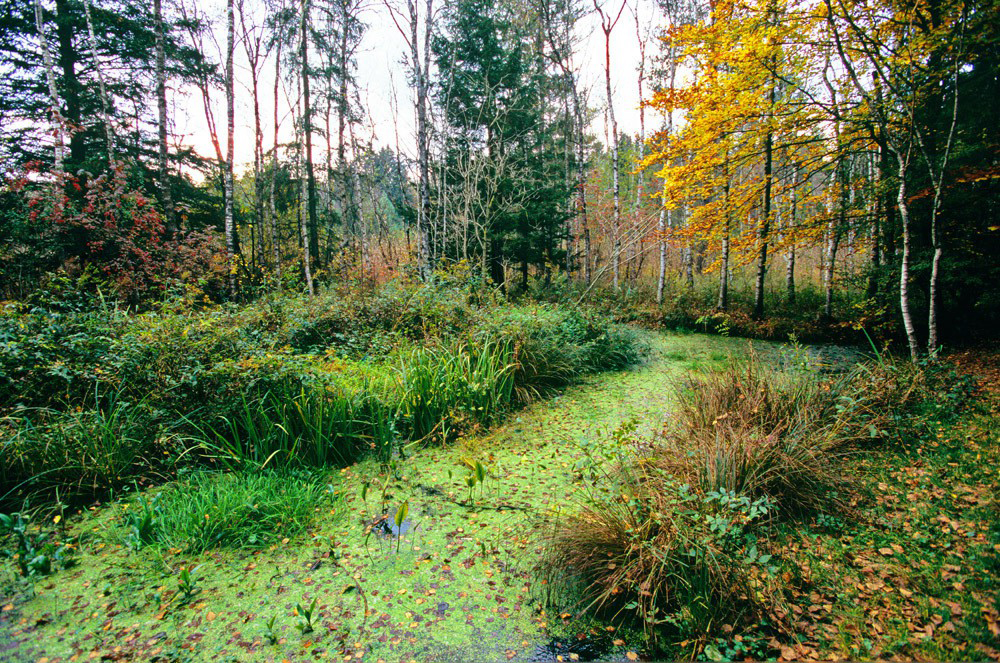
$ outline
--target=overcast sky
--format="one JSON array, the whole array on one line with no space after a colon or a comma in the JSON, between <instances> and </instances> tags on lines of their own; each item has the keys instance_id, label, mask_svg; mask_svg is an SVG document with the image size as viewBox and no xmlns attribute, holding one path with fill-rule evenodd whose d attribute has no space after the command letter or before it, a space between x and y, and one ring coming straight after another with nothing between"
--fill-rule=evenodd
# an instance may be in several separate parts
<instances>
[{"instance_id":1,"label":"overcast sky","mask_svg":"<svg viewBox=\"0 0 1000 663\"><path fill-rule=\"evenodd\" d=\"M396 144L395 122L398 118L400 149L413 157L415 141L413 100L407 81L403 60L405 42L390 18L387 8L380 2L373 2L361 17L367 27L357 58L356 78L365 118L355 135L362 141L373 139L377 146ZM611 60L613 97L620 133L638 133L639 127L637 72L641 58L634 11L638 7L641 31L650 38L646 49L647 60L659 53L659 43L655 37L664 22L652 0L628 0L628 4L611 36ZM574 56L591 107L603 109L605 105L604 66L604 37L597 14L591 10L578 24L579 46ZM200 94L195 89L174 89L171 96L177 141L192 146L202 155L214 157ZM235 141L236 163L245 167L253 158L253 109L249 70L242 47L236 46L236 122ZM261 110L264 125L265 151L271 146L273 104L272 100L273 62L268 62L261 79ZM282 89L279 111L282 142L290 139L293 130L287 102L294 99L295 89ZM199 9L216 18L217 43L224 44L224 0L198 2ZM225 144L225 98L221 89L214 92L213 105L221 143ZM599 114L591 129L603 142L605 129L603 114ZM622 4L605 0L606 11L617 13ZM660 120L647 114L647 130ZM325 140L321 140L317 152L325 151ZM399 115L394 119L394 96ZM322 126L323 118L316 118L317 126ZM210 53L210 57L220 57L219 53Z\"/></svg>"}]
</instances>

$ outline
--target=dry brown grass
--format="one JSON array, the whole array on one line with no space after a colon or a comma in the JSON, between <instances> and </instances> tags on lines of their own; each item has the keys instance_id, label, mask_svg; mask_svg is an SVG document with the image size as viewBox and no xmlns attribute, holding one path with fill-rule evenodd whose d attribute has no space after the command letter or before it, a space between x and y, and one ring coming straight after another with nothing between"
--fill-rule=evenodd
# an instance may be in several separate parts
<instances>
[{"instance_id":1,"label":"dry brown grass","mask_svg":"<svg viewBox=\"0 0 1000 663\"><path fill-rule=\"evenodd\" d=\"M607 470L600 494L613 496L594 499L553 525L546 566L557 576L570 578L581 590L584 604L616 617L633 616L654 636L665 628L682 639L700 639L717 627L773 613L776 580L768 569L768 523L775 518L794 517L843 508L852 484L843 462L861 439L882 437L890 405L912 397L915 373L886 364L855 370L833 378L809 372L782 372L769 368L753 357L716 373L693 377L679 391L676 412L657 439L633 445L631 461Z\"/></svg>"}]
</instances>

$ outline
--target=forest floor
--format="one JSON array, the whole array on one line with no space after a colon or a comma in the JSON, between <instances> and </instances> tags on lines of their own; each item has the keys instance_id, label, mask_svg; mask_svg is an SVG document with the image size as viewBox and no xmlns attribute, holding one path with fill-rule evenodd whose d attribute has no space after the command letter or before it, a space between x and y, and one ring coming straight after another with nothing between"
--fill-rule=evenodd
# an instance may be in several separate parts
<instances>
[{"instance_id":1,"label":"forest floor","mask_svg":"<svg viewBox=\"0 0 1000 663\"><path fill-rule=\"evenodd\" d=\"M633 370L595 376L516 413L494 431L441 447L410 449L389 468L368 461L331 474L328 480L337 497L308 534L292 537L260 552L216 551L194 556L175 550L125 548L121 519L129 499L97 507L58 525L83 536L77 566L24 585L9 560L0 563L0 660L29 661L141 660L548 661L647 659L641 636L583 616L569 597L554 590L537 570L545 545L545 522L586 499L589 473L616 429L631 421L652 433L669 417L673 389L690 371L710 369L747 350L747 341L696 335L650 334L651 357ZM677 653L715 658L858 659L889 658L969 659L1000 658L1000 503L1000 399L986 391L980 404L953 425L928 420L920 440L903 446L862 452L851 462L857 473L856 515L788 525L775 552L787 588L773 618L792 625L790 632L764 624L745 633L726 633L709 643L676 643ZM489 475L470 490L465 482L477 460ZM193 569L186 598L179 585L182 569ZM314 600L311 628L297 629ZM394 525L401 505L409 510L401 526Z\"/></svg>"}]
</instances>

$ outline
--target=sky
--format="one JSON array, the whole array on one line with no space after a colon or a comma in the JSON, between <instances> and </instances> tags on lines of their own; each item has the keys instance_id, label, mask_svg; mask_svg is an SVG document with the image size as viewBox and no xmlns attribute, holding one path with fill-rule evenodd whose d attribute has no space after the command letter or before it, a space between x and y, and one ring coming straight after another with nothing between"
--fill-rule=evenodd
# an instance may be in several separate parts
<instances>
[{"instance_id":1,"label":"sky","mask_svg":"<svg viewBox=\"0 0 1000 663\"><path fill-rule=\"evenodd\" d=\"M398 145L411 158L415 153L415 121L412 95L408 85L403 56L406 45L382 1L375 0L361 15L366 28L357 57L356 77L362 109L366 116L355 132L360 141L370 140L377 146L395 147L397 142L396 123L398 118ZM655 3L650 0L629 0L612 34L610 43L612 90L615 113L621 133L638 133L640 125L637 74L640 61L640 49L635 16L637 9L642 34L648 41L646 48L647 62L660 51L656 35L664 22ZM604 74L604 37L598 16L590 3L590 10L579 22L577 28L579 46L574 57L590 107L603 110L606 105ZM171 89L170 101L174 120L173 132L177 143L190 146L205 157L214 157L200 92L194 88ZM247 167L253 158L253 105L248 64L241 45L237 44L235 65L236 99L235 161L238 169ZM274 65L269 61L262 72L260 97L266 150L271 146L273 105L272 96ZM224 0L197 3L200 10L215 20L215 40L206 46L211 49L225 44L224 19ZM297 92L293 88L281 90L279 105L279 140L286 141L292 137L292 122L288 107ZM223 149L225 144L225 96L221 89L213 92L213 107ZM599 112L590 129L603 142L605 134L604 114ZM604 0L605 11L616 13L622 5L611 0ZM659 120L647 113L647 132ZM217 51L208 55L220 61L222 52ZM325 140L318 139L320 153L325 149Z\"/></svg>"}]
</instances>

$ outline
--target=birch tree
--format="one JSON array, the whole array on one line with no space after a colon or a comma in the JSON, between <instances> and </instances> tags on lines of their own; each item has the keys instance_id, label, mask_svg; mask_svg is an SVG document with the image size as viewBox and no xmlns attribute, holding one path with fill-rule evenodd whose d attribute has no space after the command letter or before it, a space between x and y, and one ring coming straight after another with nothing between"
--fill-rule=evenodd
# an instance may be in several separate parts
<instances>
[{"instance_id":1,"label":"birch tree","mask_svg":"<svg viewBox=\"0 0 1000 663\"><path fill-rule=\"evenodd\" d=\"M430 194L430 171L429 98L431 55L430 45L434 18L433 0L424 0L423 35L420 34L421 21L418 0L405 0L405 11L388 0L383 0L394 24L406 43L414 98L417 124L417 154L419 185L419 205L417 211L417 270L421 279L426 280L430 275L430 239L429 228L431 207Z\"/></svg>"},{"instance_id":2,"label":"birch tree","mask_svg":"<svg viewBox=\"0 0 1000 663\"><path fill-rule=\"evenodd\" d=\"M598 4L598 0L594 0L594 7L601 21L601 29L604 36L605 47L604 70L607 108L610 126L610 146L612 165L613 223L613 243L611 259L612 260L613 286L615 290L620 290L621 242L621 221L618 128L617 121L615 116L611 80L610 38L613 30L617 24L627 4L624 0L614 19Z\"/></svg>"}]
</instances>

